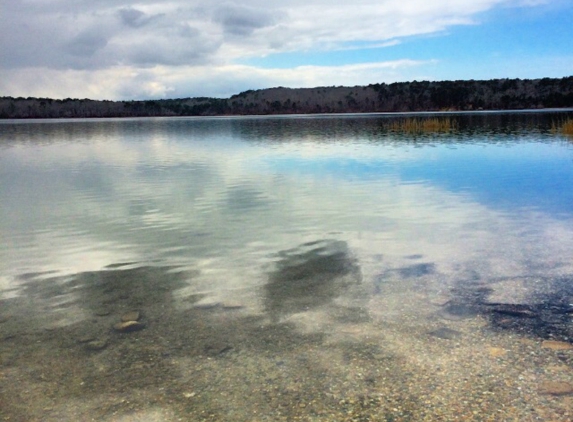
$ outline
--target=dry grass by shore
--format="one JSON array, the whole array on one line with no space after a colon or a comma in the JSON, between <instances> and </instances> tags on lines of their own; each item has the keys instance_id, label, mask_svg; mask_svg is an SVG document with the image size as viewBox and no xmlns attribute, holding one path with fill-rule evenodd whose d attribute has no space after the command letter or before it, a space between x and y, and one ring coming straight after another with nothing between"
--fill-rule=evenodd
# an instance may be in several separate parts
<instances>
[{"instance_id":1,"label":"dry grass by shore","mask_svg":"<svg viewBox=\"0 0 573 422\"><path fill-rule=\"evenodd\" d=\"M552 132L567 135L572 135L573 137L573 118L568 118L568 119L558 122L553 122L552 125Z\"/></svg>"},{"instance_id":2,"label":"dry grass by shore","mask_svg":"<svg viewBox=\"0 0 573 422\"><path fill-rule=\"evenodd\" d=\"M387 129L391 131L413 134L418 133L432 133L449 132L458 128L458 122L448 117L444 118L436 117L434 118L407 118L394 121L387 124Z\"/></svg>"}]
</instances>

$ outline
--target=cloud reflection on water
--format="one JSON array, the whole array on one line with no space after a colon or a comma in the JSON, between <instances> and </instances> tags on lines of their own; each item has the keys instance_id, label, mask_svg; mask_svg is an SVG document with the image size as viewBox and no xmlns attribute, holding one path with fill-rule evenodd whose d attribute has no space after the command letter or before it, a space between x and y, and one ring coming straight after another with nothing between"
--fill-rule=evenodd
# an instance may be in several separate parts
<instances>
[{"instance_id":1,"label":"cloud reflection on water","mask_svg":"<svg viewBox=\"0 0 573 422\"><path fill-rule=\"evenodd\" d=\"M510 200L505 208L484 200L471 189L459 190L441 182L459 177L453 166L440 167L444 157L479 151L517 162L524 158L560 164L563 181L572 175L564 162L570 148L546 138L505 136L504 147L470 144L453 137L406 142L374 134L360 119L341 122L330 118L305 126L305 119L293 119L284 138L278 129L269 140L264 123L239 119L102 121L51 123L34 132L35 123L10 126L9 139L0 139L0 359L10 388L4 389L8 415L27 420L123 420L131 417L198 420L210 414L223 419L251 420L254 413L293 419L315 412L312 403L331 404L323 417L348 419L346 399L356 397L362 419L384 420L397 405L419 419L464 402L470 419L486 407L497 413L501 404L520 403L515 413L524 420L539 403L530 384L551 367L537 364L543 353L509 336L495 336L496 328L538 337L572 338L568 304L573 302L573 214L555 213L543 204L531 208ZM126 312L141 311L142 331L125 335L111 329ZM529 170L509 165L507 183ZM411 178L404 177L404 168L427 167ZM555 191L545 191L547 203L553 203ZM508 350L506 360L490 353ZM474 169L487 158L477 154ZM443 171L438 179L428 168Z\"/></svg>"},{"instance_id":2,"label":"cloud reflection on water","mask_svg":"<svg viewBox=\"0 0 573 422\"><path fill-rule=\"evenodd\" d=\"M486 146L478 135L476 143L455 137L434 137L419 145L383 136L375 119L329 119L319 120L209 119L201 120L169 119L152 121L74 122L44 125L36 135L34 124L11 127L12 134L0 157L3 180L1 194L5 199L0 227L5 244L2 250L2 289L14 284L14 277L23 272L54 270L67 273L95 270L109 264L127 261L163 263L197 269L201 272L184 294L205 293L225 299L233 291L265 285L267 273L280 264L276 254L320 239L335 239L346 244L359 265L367 283L372 283L381 272L408 267L406 256L419 254L436 272L426 275L445 288L469 268L485 277L525 275L534 271L557 275L573 271L569 256L573 248L571 214L554 218L549 207L525 208L520 206L498 209L471 189L451 189L458 175L455 166L442 166L444 156L452 164L457 157L469 157L482 150L515 163L541 155L549 166L557 162L566 181L573 173L562 158L571 148L530 135L502 135L497 146ZM254 312L265 308L257 295L244 294ZM529 170L510 166L514 178ZM549 191L547 201L560 201ZM536 174L528 182L535 188ZM475 170L481 166L476 155ZM487 162L485 154L478 159Z\"/></svg>"}]
</instances>

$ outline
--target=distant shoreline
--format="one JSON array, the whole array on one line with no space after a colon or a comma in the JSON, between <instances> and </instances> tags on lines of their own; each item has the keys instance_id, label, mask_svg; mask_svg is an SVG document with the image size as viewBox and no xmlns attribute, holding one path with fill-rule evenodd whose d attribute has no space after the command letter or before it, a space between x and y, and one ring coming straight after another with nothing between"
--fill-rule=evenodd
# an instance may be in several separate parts
<instances>
[{"instance_id":1,"label":"distant shoreline","mask_svg":"<svg viewBox=\"0 0 573 422\"><path fill-rule=\"evenodd\" d=\"M403 111L381 112L347 112L325 113L292 113L260 114L231 114L209 115L169 115L147 116L101 116L84 117L80 116L68 117L54 117L50 118L38 117L10 118L4 118L0 117L0 123L11 121L22 121L20 122L39 120L57 121L92 120L122 120L156 118L174 119L195 118L210 118L214 119L237 118L253 119L260 118L314 118L322 117L327 118L359 117L380 116L393 117L444 116L454 115L505 114L536 113L573 113L573 107L565 107L561 108L545 108L517 109L459 110Z\"/></svg>"},{"instance_id":2,"label":"distant shoreline","mask_svg":"<svg viewBox=\"0 0 573 422\"><path fill-rule=\"evenodd\" d=\"M246 91L225 99L204 97L132 101L118 101L79 99L22 98L0 97L0 119L71 118L171 117L180 116L246 116L269 115L420 112L493 111L516 111L573 108L573 76L562 78L469 80L432 82L419 81L349 87L285 88L281 87Z\"/></svg>"}]
</instances>

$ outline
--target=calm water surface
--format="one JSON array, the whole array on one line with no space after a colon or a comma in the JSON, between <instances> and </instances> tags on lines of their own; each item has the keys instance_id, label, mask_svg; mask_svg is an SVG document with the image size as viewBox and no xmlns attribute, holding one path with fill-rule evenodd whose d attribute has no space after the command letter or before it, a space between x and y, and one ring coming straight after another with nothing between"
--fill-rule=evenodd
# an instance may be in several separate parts
<instances>
[{"instance_id":1,"label":"calm water surface","mask_svg":"<svg viewBox=\"0 0 573 422\"><path fill-rule=\"evenodd\" d=\"M569 393L557 395L549 389L573 387L573 353L566 348L573 338L573 141L550 131L552 123L573 115L564 112L447 114L459 126L450 133L413 135L389 131L386 124L395 117L379 115L33 121L0 121L0 420L246 420L570 420L573 414ZM133 332L119 332L116 326L131 311L139 311Z\"/></svg>"}]
</instances>

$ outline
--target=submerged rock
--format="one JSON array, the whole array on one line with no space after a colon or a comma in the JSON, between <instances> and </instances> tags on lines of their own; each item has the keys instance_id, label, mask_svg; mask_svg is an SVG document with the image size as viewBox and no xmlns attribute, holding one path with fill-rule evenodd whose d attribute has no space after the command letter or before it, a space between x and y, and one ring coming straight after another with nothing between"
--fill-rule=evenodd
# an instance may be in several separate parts
<instances>
[{"instance_id":1,"label":"submerged rock","mask_svg":"<svg viewBox=\"0 0 573 422\"><path fill-rule=\"evenodd\" d=\"M141 315L142 314L138 311L132 311L122 315L121 320L123 322L137 321L140 319Z\"/></svg>"},{"instance_id":2,"label":"submerged rock","mask_svg":"<svg viewBox=\"0 0 573 422\"><path fill-rule=\"evenodd\" d=\"M475 318L478 314L477 310L472 306L467 304L448 301L442 310L438 313L440 317L447 320L456 321L467 319Z\"/></svg>"},{"instance_id":3,"label":"submerged rock","mask_svg":"<svg viewBox=\"0 0 573 422\"><path fill-rule=\"evenodd\" d=\"M116 331L124 333L137 331L141 330L146 327L145 326L145 325L137 321L125 321L117 323L112 327L116 330Z\"/></svg>"},{"instance_id":4,"label":"submerged rock","mask_svg":"<svg viewBox=\"0 0 573 422\"><path fill-rule=\"evenodd\" d=\"M492 308L492 312L499 314L504 315L523 318L535 318L539 316L531 307L527 305L517 304L491 304Z\"/></svg>"},{"instance_id":5,"label":"submerged rock","mask_svg":"<svg viewBox=\"0 0 573 422\"><path fill-rule=\"evenodd\" d=\"M239 302L227 301L229 302L224 302L222 305L223 309L228 310L234 310L243 309L244 307L245 306L241 303Z\"/></svg>"},{"instance_id":6,"label":"submerged rock","mask_svg":"<svg viewBox=\"0 0 573 422\"><path fill-rule=\"evenodd\" d=\"M540 384L538 388L538 393L546 395L554 395L556 396L569 395L573 394L573 385L569 383L561 381L545 381Z\"/></svg>"},{"instance_id":7,"label":"submerged rock","mask_svg":"<svg viewBox=\"0 0 573 422\"><path fill-rule=\"evenodd\" d=\"M233 348L231 345L223 343L216 343L212 344L206 345L204 350L206 355L214 357L222 355L232 350Z\"/></svg>"},{"instance_id":8,"label":"submerged rock","mask_svg":"<svg viewBox=\"0 0 573 422\"><path fill-rule=\"evenodd\" d=\"M443 339L447 339L449 340L454 339L460 336L461 336L461 332L445 327L441 327L441 328L431 331L428 333L429 335Z\"/></svg>"},{"instance_id":9,"label":"submerged rock","mask_svg":"<svg viewBox=\"0 0 573 422\"><path fill-rule=\"evenodd\" d=\"M87 343L96 339L97 338L93 335L89 334L85 334L77 339L77 342L80 343Z\"/></svg>"},{"instance_id":10,"label":"submerged rock","mask_svg":"<svg viewBox=\"0 0 573 422\"><path fill-rule=\"evenodd\" d=\"M541 347L544 348L554 350L573 350L573 345L569 343L560 341L546 340L542 342Z\"/></svg>"},{"instance_id":11,"label":"submerged rock","mask_svg":"<svg viewBox=\"0 0 573 422\"><path fill-rule=\"evenodd\" d=\"M108 340L107 338L104 338L100 339L95 339L87 342L84 346L86 350L95 351L97 351L102 350L106 348L108 344Z\"/></svg>"}]
</instances>

